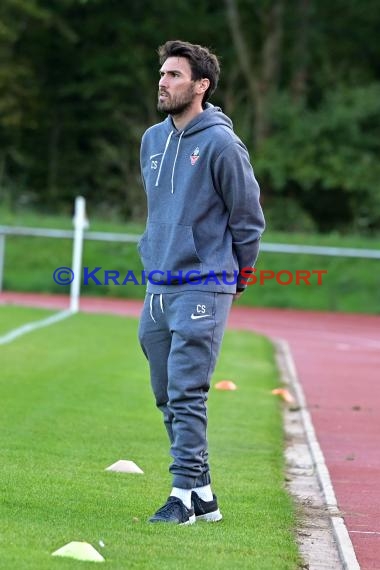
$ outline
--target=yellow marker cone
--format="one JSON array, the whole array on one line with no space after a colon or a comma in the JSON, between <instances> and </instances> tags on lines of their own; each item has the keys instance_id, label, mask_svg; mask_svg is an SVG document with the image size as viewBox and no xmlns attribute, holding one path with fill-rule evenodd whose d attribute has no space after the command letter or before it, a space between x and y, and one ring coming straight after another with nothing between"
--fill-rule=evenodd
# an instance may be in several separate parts
<instances>
[{"instance_id":1,"label":"yellow marker cone","mask_svg":"<svg viewBox=\"0 0 380 570\"><path fill-rule=\"evenodd\" d=\"M51 554L54 556L67 557L83 561L104 562L105 560L103 556L90 544L85 542L80 542L74 541L65 545Z\"/></svg>"}]
</instances>

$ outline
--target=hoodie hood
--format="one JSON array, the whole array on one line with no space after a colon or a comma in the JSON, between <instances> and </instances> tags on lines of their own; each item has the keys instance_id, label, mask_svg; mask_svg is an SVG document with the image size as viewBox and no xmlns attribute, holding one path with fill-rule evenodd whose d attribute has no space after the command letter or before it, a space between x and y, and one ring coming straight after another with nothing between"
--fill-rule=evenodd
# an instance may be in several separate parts
<instances>
[{"instance_id":1,"label":"hoodie hood","mask_svg":"<svg viewBox=\"0 0 380 570\"><path fill-rule=\"evenodd\" d=\"M231 119L223 113L221 109L207 102L205 109L190 121L183 130L177 130L170 115L161 123L164 127L167 136L163 154L157 176L155 186L158 187L160 181L162 169L167 167L165 164L165 159L170 142L172 138L177 139L177 145L173 163L172 162L171 183L171 193L174 193L174 178L177 159L180 152L180 147L182 138L190 137L211 127L218 126L224 127L233 130L233 125Z\"/></svg>"},{"instance_id":2,"label":"hoodie hood","mask_svg":"<svg viewBox=\"0 0 380 570\"><path fill-rule=\"evenodd\" d=\"M189 136L213 126L219 125L227 127L232 130L233 126L231 119L222 112L221 108L208 103L206 103L205 109L191 120L181 132L177 130L170 115L166 118L164 122L167 132L173 131L178 134L183 133L183 136Z\"/></svg>"}]
</instances>

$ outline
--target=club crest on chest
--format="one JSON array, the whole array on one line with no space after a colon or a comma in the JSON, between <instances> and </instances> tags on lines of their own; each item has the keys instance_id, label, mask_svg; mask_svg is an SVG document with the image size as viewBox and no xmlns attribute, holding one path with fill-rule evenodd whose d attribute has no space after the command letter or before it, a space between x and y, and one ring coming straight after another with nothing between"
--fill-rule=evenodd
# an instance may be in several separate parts
<instances>
[{"instance_id":1,"label":"club crest on chest","mask_svg":"<svg viewBox=\"0 0 380 570\"><path fill-rule=\"evenodd\" d=\"M199 147L196 147L193 151L190 156L191 165L194 166L197 161L198 160L200 156L199 151Z\"/></svg>"}]
</instances>

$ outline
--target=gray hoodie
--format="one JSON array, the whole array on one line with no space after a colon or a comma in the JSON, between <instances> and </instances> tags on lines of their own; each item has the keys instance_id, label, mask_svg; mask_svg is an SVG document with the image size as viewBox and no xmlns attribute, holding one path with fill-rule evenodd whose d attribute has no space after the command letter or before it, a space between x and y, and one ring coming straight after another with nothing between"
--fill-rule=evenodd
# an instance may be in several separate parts
<instances>
[{"instance_id":1,"label":"gray hoodie","mask_svg":"<svg viewBox=\"0 0 380 570\"><path fill-rule=\"evenodd\" d=\"M141 146L141 171L148 204L148 216L146 229L138 245L139 251L148 280L148 293L174 292L180 289L206 290L216 292L235 293L236 287L244 289L244 281L239 273L244 268L253 266L258 255L260 238L265 226L262 210L259 201L259 187L254 176L247 149L233 131L232 122L220 109L208 103L204 111L187 124L184 130L178 131L169 115L164 121L149 128L143 135Z\"/></svg>"}]
</instances>

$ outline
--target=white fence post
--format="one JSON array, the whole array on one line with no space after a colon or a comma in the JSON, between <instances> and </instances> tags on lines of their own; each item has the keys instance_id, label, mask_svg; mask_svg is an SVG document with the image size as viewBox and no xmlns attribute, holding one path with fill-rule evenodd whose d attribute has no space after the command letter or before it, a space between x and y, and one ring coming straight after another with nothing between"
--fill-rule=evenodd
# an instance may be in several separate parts
<instances>
[{"instance_id":1,"label":"white fence post","mask_svg":"<svg viewBox=\"0 0 380 570\"><path fill-rule=\"evenodd\" d=\"M74 226L73 254L72 259L72 268L74 275L70 291L70 312L79 312L79 301L81 280L82 264L83 240L84 230L88 225L85 213L85 199L80 196L75 199L75 211L73 220Z\"/></svg>"}]
</instances>

